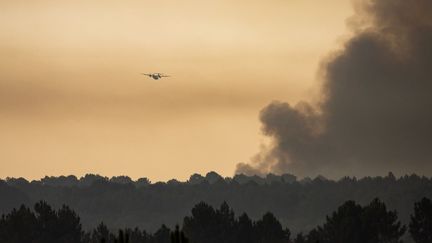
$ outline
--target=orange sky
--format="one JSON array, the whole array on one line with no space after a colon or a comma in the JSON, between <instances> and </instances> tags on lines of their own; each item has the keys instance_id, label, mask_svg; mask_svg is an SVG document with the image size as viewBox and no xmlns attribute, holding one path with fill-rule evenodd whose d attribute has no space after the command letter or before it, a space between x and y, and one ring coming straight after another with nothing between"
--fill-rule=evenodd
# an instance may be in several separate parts
<instances>
[{"instance_id":1,"label":"orange sky","mask_svg":"<svg viewBox=\"0 0 432 243\"><path fill-rule=\"evenodd\" d=\"M48 0L32 1L16 0L0 2L0 178L10 176L34 179L49 175L99 173L108 176L125 174L135 178L147 176L153 181L177 178L183 181L195 172L204 173L213 170L225 176L232 176L236 163L248 161L258 150L264 138L260 135L259 110L274 99L294 102L304 99L312 100L320 84L316 77L320 60L338 47L339 40L346 34L346 20L352 13L349 0L270 0L208 1L188 0L182 1L166 0L150 1L126 0L60 1ZM142 72L163 72L174 76L157 82L138 74Z\"/></svg>"}]
</instances>

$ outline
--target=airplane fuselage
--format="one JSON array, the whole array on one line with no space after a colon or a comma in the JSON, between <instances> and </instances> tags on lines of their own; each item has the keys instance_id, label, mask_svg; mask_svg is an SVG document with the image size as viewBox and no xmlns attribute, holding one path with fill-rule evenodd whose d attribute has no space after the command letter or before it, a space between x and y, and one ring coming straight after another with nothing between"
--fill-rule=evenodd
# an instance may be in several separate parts
<instances>
[{"instance_id":1,"label":"airplane fuselage","mask_svg":"<svg viewBox=\"0 0 432 243\"><path fill-rule=\"evenodd\" d=\"M142 73L142 74L147 76L155 80L158 80L164 77L169 77L169 76L159 73Z\"/></svg>"}]
</instances>

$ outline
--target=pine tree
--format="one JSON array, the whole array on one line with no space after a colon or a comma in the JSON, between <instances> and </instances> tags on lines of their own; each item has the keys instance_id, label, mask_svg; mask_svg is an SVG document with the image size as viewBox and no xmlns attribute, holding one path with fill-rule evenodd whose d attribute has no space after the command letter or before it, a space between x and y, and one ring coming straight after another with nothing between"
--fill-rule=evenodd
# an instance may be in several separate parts
<instances>
[{"instance_id":1,"label":"pine tree","mask_svg":"<svg viewBox=\"0 0 432 243\"><path fill-rule=\"evenodd\" d=\"M414 215L411 216L411 221L409 225L409 230L412 237L416 243L428 243L432 242L432 204L431 200L427 198L424 198L420 201L415 203L414 210Z\"/></svg>"}]
</instances>

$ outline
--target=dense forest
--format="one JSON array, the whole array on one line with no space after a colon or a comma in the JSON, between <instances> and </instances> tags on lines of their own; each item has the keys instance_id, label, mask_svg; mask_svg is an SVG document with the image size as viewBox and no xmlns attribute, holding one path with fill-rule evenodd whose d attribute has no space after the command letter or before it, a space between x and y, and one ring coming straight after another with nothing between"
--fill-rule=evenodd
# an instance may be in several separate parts
<instances>
[{"instance_id":1,"label":"dense forest","mask_svg":"<svg viewBox=\"0 0 432 243\"><path fill-rule=\"evenodd\" d=\"M367 205L375 198L380 198L390 210L397 210L399 218L403 224L408 224L414 203L425 197L432 198L432 182L430 178L413 175L408 175L397 178L391 173L384 177L345 178L335 181L320 176L313 179L309 178L298 180L295 176L287 174L279 176L270 174L265 177L238 175L232 178L223 178L212 171L205 176L193 174L187 182L174 181L151 183L148 179L142 178L134 181L125 176L109 178L90 174L80 178L73 176L47 177L40 180L28 181L22 178L9 178L0 181L0 213L7 213L22 204L31 207L42 199L58 209L64 204L75 210L80 216L84 230L94 228L102 221L113 228L137 227L155 232L163 223L172 228L185 216L190 215L190 209L199 202L203 201L214 207L218 207L225 200L238 216L245 212L253 220L257 220L269 211L277 215L283 227L288 227L294 234L311 230L323 223L328 215L346 201L352 200L363 206Z\"/></svg>"},{"instance_id":2,"label":"dense forest","mask_svg":"<svg viewBox=\"0 0 432 243\"><path fill-rule=\"evenodd\" d=\"M372 200L369 204L362 206L353 201L347 201L331 214L327 216L324 223L309 232L299 233L293 238L288 228L284 228L276 217L269 211L256 221L251 220L245 212L238 217L226 202L223 202L219 208L215 208L203 202L199 203L192 208L191 215L183 218L182 229L177 225L173 231L163 224L154 234L137 228L120 229L118 235L103 223L88 231L83 230L79 216L71 209L65 205L56 210L44 201L37 202L32 209L23 205L2 216L0 220L0 242L7 243L140 243L237 243L382 243L396 243L403 242L402 237L417 243L430 243L432 239L432 202L427 197L414 204L414 211L409 224L409 234L405 235L407 227L400 222L396 211L388 210L385 204L378 199Z\"/></svg>"}]
</instances>

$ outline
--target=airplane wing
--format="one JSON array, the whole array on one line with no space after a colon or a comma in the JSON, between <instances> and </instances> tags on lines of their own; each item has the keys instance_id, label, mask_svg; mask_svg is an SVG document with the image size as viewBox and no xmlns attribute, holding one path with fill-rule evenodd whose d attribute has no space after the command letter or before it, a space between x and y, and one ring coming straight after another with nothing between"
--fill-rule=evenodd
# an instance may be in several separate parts
<instances>
[{"instance_id":1,"label":"airplane wing","mask_svg":"<svg viewBox=\"0 0 432 243\"><path fill-rule=\"evenodd\" d=\"M153 75L151 74L141 73L142 75L151 76Z\"/></svg>"}]
</instances>

